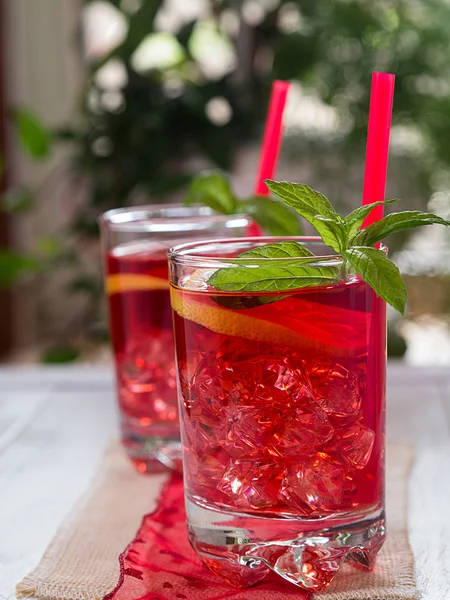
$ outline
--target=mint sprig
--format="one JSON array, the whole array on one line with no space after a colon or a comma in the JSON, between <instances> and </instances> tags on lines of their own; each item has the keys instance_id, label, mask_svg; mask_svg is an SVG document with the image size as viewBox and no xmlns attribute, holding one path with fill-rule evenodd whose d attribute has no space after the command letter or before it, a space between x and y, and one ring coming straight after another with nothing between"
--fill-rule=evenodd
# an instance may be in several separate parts
<instances>
[{"instance_id":1,"label":"mint sprig","mask_svg":"<svg viewBox=\"0 0 450 600\"><path fill-rule=\"evenodd\" d=\"M247 214L266 231L273 235L282 236L301 235L302 229L300 222L295 213L282 202L266 196L252 196L244 198L240 198L234 193L228 180L219 172L213 171L200 174L192 182L184 201L185 205L200 204L207 206L220 213L228 215L237 214Z\"/></svg>"},{"instance_id":2,"label":"mint sprig","mask_svg":"<svg viewBox=\"0 0 450 600\"><path fill-rule=\"evenodd\" d=\"M387 236L409 228L433 224L450 226L450 222L434 214L415 211L407 211L390 214L364 229L360 229L365 219L376 206L391 204L397 200L388 200L357 208L344 217L337 212L325 196L306 185L289 182L279 182L268 180L267 184L271 192L314 226L324 243L344 258L348 266L364 280L383 299L404 315L406 300L406 287L399 270L383 251L373 247ZM248 292L284 291L302 287L330 285L340 280L342 274L337 267L324 265L323 260L318 261L298 242L286 241L279 244L265 245L239 255L236 265L217 270L207 282L218 290Z\"/></svg>"}]
</instances>

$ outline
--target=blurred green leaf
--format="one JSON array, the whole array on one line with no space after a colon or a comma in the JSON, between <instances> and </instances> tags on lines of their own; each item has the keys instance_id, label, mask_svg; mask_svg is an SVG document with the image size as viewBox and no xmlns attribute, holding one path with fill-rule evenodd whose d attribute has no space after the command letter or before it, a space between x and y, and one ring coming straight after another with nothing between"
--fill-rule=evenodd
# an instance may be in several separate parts
<instances>
[{"instance_id":1,"label":"blurred green leaf","mask_svg":"<svg viewBox=\"0 0 450 600\"><path fill-rule=\"evenodd\" d=\"M38 238L36 245L39 252L47 257L52 258L59 256L64 250L64 248L60 239L53 237L47 236Z\"/></svg>"},{"instance_id":2,"label":"blurred green leaf","mask_svg":"<svg viewBox=\"0 0 450 600\"><path fill-rule=\"evenodd\" d=\"M47 158L50 153L52 145L52 134L38 118L35 114L28 110L23 108L17 108L12 111L13 120L16 130L19 143L23 151L32 159L41 160Z\"/></svg>"},{"instance_id":3,"label":"blurred green leaf","mask_svg":"<svg viewBox=\"0 0 450 600\"><path fill-rule=\"evenodd\" d=\"M387 353L389 357L401 358L405 354L407 349L407 345L405 340L397 331L395 327L388 327L387 342Z\"/></svg>"},{"instance_id":4,"label":"blurred green leaf","mask_svg":"<svg viewBox=\"0 0 450 600\"><path fill-rule=\"evenodd\" d=\"M74 361L78 358L80 354L79 350L73 347L69 346L56 346L49 349L45 352L41 358L41 362L45 364L70 363Z\"/></svg>"},{"instance_id":5,"label":"blurred green leaf","mask_svg":"<svg viewBox=\"0 0 450 600\"><path fill-rule=\"evenodd\" d=\"M75 293L86 293L95 295L103 292L103 286L102 281L95 277L89 276L79 276L70 282L67 287L68 291Z\"/></svg>"},{"instance_id":6,"label":"blurred green leaf","mask_svg":"<svg viewBox=\"0 0 450 600\"><path fill-rule=\"evenodd\" d=\"M30 189L17 187L19 188L11 188L4 193L0 200L2 210L9 212L24 212L28 210L32 207L33 199L33 194Z\"/></svg>"},{"instance_id":7,"label":"blurred green leaf","mask_svg":"<svg viewBox=\"0 0 450 600\"><path fill-rule=\"evenodd\" d=\"M17 253L7 250L0 250L0 287L8 287L15 283L15 282L21 275L38 271L41 267L41 264L33 257L23 254Z\"/></svg>"},{"instance_id":8,"label":"blurred green leaf","mask_svg":"<svg viewBox=\"0 0 450 600\"><path fill-rule=\"evenodd\" d=\"M263 196L256 196L243 201L238 204L237 211L241 210L245 213L252 217L265 231L272 235L280 235L293 236L302 234L302 226L296 213L277 200Z\"/></svg>"},{"instance_id":9,"label":"blurred green leaf","mask_svg":"<svg viewBox=\"0 0 450 600\"><path fill-rule=\"evenodd\" d=\"M237 204L237 202L227 178L218 172L211 172L201 174L192 181L190 188L185 198L185 203L187 206L198 203L207 206L223 214L234 214Z\"/></svg>"}]
</instances>

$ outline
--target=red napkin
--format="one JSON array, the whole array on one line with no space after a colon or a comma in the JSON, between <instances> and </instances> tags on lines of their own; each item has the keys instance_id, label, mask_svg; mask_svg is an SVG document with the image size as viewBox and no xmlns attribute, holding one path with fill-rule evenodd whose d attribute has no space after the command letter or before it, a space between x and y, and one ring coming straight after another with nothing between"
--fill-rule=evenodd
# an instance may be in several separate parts
<instances>
[{"instance_id":1,"label":"red napkin","mask_svg":"<svg viewBox=\"0 0 450 600\"><path fill-rule=\"evenodd\" d=\"M267 579L262 583L248 589L240 589L231 587L205 567L190 546L187 537L182 478L174 473L162 490L158 507L155 512L146 515L135 539L119 558L120 568L120 576L117 586L112 592L105 596L103 600L219 600L230 598L245 600L290 600L294 598L307 600L310 596L296 587L274 576L272 581Z\"/></svg>"}]
</instances>

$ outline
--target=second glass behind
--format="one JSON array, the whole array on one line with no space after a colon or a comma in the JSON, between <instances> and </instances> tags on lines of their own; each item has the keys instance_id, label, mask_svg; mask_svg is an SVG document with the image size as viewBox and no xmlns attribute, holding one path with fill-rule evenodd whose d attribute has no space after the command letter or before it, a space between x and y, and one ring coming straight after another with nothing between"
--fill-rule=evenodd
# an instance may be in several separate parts
<instances>
[{"instance_id":1,"label":"second glass behind","mask_svg":"<svg viewBox=\"0 0 450 600\"><path fill-rule=\"evenodd\" d=\"M173 468L181 468L179 426L173 336L168 277L167 250L174 245L198 239L226 237L243 237L251 221L244 215L223 216L215 213L206 207L186 207L174 205L156 205L110 210L100 218L105 267L106 291L108 297L110 330L115 361L122 441L128 455L139 472L159 470L163 465Z\"/></svg>"}]
</instances>

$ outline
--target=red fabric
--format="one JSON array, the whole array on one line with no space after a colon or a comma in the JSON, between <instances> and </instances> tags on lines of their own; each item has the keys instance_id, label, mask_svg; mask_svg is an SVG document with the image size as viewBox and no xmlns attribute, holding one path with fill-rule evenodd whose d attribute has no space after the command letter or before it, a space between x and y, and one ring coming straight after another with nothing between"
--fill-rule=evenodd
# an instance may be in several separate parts
<instances>
[{"instance_id":1,"label":"red fabric","mask_svg":"<svg viewBox=\"0 0 450 600\"><path fill-rule=\"evenodd\" d=\"M229 598L244 600L307 600L309 596L298 588L274 576L272 581L266 581L251 588L243 590L231 587L205 567L192 549L187 539L182 478L175 473L164 487L156 511L145 516L136 538L119 558L120 568L120 577L116 588L102 600L223 600Z\"/></svg>"}]
</instances>

